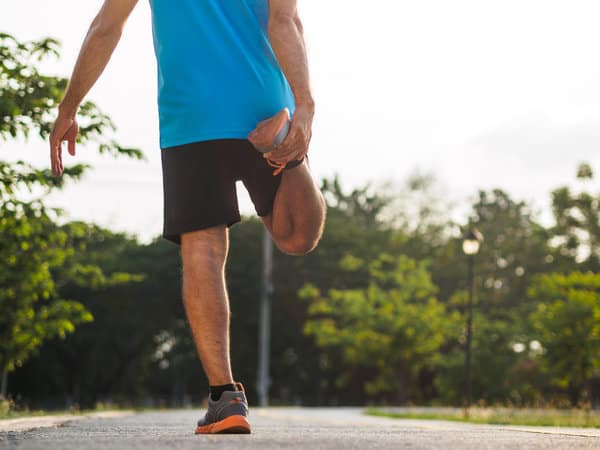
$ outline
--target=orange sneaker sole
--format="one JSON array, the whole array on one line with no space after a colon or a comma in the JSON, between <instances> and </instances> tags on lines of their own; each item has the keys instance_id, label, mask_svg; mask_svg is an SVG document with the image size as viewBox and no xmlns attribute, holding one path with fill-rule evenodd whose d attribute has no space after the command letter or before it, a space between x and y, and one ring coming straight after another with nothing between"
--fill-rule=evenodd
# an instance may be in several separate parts
<instances>
[{"instance_id":1,"label":"orange sneaker sole","mask_svg":"<svg viewBox=\"0 0 600 450\"><path fill-rule=\"evenodd\" d=\"M251 434L251 429L248 420L243 415L233 415L222 420L211 424L197 427L194 434Z\"/></svg>"}]
</instances>

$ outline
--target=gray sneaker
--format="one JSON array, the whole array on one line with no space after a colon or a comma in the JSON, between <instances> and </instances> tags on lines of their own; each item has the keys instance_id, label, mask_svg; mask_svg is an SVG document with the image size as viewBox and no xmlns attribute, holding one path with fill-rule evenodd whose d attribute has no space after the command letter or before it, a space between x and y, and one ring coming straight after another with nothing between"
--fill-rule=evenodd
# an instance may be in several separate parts
<instances>
[{"instance_id":1,"label":"gray sneaker","mask_svg":"<svg viewBox=\"0 0 600 450\"><path fill-rule=\"evenodd\" d=\"M229 434L248 434L252 432L247 418L248 414L248 405L244 389L241 383L233 383L237 391L227 391L223 392L219 400L213 401L209 395L208 402L208 410L203 418L198 421L195 434L216 434L220 433Z\"/></svg>"}]
</instances>

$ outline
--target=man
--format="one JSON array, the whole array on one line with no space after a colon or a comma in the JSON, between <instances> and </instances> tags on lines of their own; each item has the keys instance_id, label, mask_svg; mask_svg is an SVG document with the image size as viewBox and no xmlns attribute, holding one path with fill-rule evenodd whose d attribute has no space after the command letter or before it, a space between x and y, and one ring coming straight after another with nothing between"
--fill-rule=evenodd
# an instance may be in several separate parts
<instances>
[{"instance_id":1,"label":"man","mask_svg":"<svg viewBox=\"0 0 600 450\"><path fill-rule=\"evenodd\" d=\"M224 270L228 249L228 227L240 220L235 190L236 179L244 182L257 211L277 246L286 254L301 255L313 251L321 236L325 218L325 202L309 171L306 160L314 111L314 103L310 88L302 26L297 13L295 0L151 0L154 45L158 66L158 99L164 195L164 237L180 245L183 269L182 289L186 313L209 384L208 412L198 423L195 433L250 433L247 401L241 384L234 381L230 365L229 344L229 306L224 276ZM63 173L62 142L67 140L69 153L74 156L77 131L76 111L85 96L101 74L120 38L123 26L138 0L105 0L86 37L63 99L50 139L52 171L57 177ZM290 112L292 116L287 137L277 146L276 138L287 125ZM263 154L257 148L268 150Z\"/></svg>"}]
</instances>

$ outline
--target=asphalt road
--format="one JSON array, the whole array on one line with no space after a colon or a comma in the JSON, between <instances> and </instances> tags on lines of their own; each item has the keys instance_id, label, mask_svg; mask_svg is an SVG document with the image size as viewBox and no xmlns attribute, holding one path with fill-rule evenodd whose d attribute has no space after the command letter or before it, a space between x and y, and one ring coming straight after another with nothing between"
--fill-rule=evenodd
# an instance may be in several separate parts
<instances>
[{"instance_id":1,"label":"asphalt road","mask_svg":"<svg viewBox=\"0 0 600 450\"><path fill-rule=\"evenodd\" d=\"M600 449L600 430L563 428L491 426L438 421L392 419L363 416L360 408L252 408L250 417L254 434L242 435L197 436L193 434L194 425L201 412L189 410L181 411L147 412L112 418L100 417L75 418L70 421L26 431L0 431L0 448L15 449L121 449L138 448L147 450L160 449L306 449L315 450L344 449L444 449Z\"/></svg>"}]
</instances>

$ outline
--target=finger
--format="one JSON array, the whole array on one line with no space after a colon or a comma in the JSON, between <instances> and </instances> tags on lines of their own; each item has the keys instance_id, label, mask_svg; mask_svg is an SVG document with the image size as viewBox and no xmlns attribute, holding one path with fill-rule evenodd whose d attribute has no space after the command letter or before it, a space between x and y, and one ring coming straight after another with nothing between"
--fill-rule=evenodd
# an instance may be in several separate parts
<instances>
[{"instance_id":1,"label":"finger","mask_svg":"<svg viewBox=\"0 0 600 450\"><path fill-rule=\"evenodd\" d=\"M300 150L294 155L294 159L297 160L301 160L305 156L307 152L307 148L306 146L302 146Z\"/></svg>"},{"instance_id":2,"label":"finger","mask_svg":"<svg viewBox=\"0 0 600 450\"><path fill-rule=\"evenodd\" d=\"M308 148L307 147L303 147L302 149L297 152L293 155L291 160L295 160L300 161L306 156L308 152Z\"/></svg>"},{"instance_id":3,"label":"finger","mask_svg":"<svg viewBox=\"0 0 600 450\"><path fill-rule=\"evenodd\" d=\"M74 156L76 152L76 143L75 138L68 140L68 150L71 155Z\"/></svg>"},{"instance_id":4,"label":"finger","mask_svg":"<svg viewBox=\"0 0 600 450\"><path fill-rule=\"evenodd\" d=\"M296 158L297 160L301 160L307 156L309 150L310 140L310 136L304 147L303 151L299 153L299 154Z\"/></svg>"},{"instance_id":5,"label":"finger","mask_svg":"<svg viewBox=\"0 0 600 450\"><path fill-rule=\"evenodd\" d=\"M58 152L55 148L51 155L52 157L52 172L55 176L59 176L61 173Z\"/></svg>"},{"instance_id":6,"label":"finger","mask_svg":"<svg viewBox=\"0 0 600 450\"><path fill-rule=\"evenodd\" d=\"M55 140L51 134L49 141L50 149L50 157L51 169L53 174L56 175L55 154Z\"/></svg>"},{"instance_id":7,"label":"finger","mask_svg":"<svg viewBox=\"0 0 600 450\"><path fill-rule=\"evenodd\" d=\"M58 145L58 150L57 154L58 166L59 175L62 174L63 170L62 151L62 140Z\"/></svg>"},{"instance_id":8,"label":"finger","mask_svg":"<svg viewBox=\"0 0 600 450\"><path fill-rule=\"evenodd\" d=\"M281 143L277 146L273 152L273 158L279 158L288 154L292 152L297 147L298 135L297 131L291 130Z\"/></svg>"},{"instance_id":9,"label":"finger","mask_svg":"<svg viewBox=\"0 0 600 450\"><path fill-rule=\"evenodd\" d=\"M270 159L277 162L286 162L290 160L291 155L296 153L298 151L292 150L290 150L285 152L277 151L273 152L271 156L268 158Z\"/></svg>"},{"instance_id":10,"label":"finger","mask_svg":"<svg viewBox=\"0 0 600 450\"><path fill-rule=\"evenodd\" d=\"M297 140L298 132L299 131L297 127L293 126L293 123L288 132L288 133L282 141L276 148L277 149L281 149L285 151Z\"/></svg>"},{"instance_id":11,"label":"finger","mask_svg":"<svg viewBox=\"0 0 600 450\"><path fill-rule=\"evenodd\" d=\"M277 158L269 158L273 161L279 163L286 163L291 161L295 159L299 153L298 151L293 151L293 152Z\"/></svg>"},{"instance_id":12,"label":"finger","mask_svg":"<svg viewBox=\"0 0 600 450\"><path fill-rule=\"evenodd\" d=\"M302 151L294 151L290 156L287 162L293 161L293 160L297 159L298 155L302 153Z\"/></svg>"},{"instance_id":13,"label":"finger","mask_svg":"<svg viewBox=\"0 0 600 450\"><path fill-rule=\"evenodd\" d=\"M304 147L301 136L298 136L288 143L286 147L276 149L271 157L272 160L278 161L287 162L293 159L297 156L299 152L302 152Z\"/></svg>"},{"instance_id":14,"label":"finger","mask_svg":"<svg viewBox=\"0 0 600 450\"><path fill-rule=\"evenodd\" d=\"M53 148L52 135L49 140L50 152L50 161L52 173L54 174L54 165Z\"/></svg>"},{"instance_id":15,"label":"finger","mask_svg":"<svg viewBox=\"0 0 600 450\"><path fill-rule=\"evenodd\" d=\"M286 163L292 160L298 155L298 151L293 151L293 152L283 155L277 157L273 157L269 158L269 159L278 163Z\"/></svg>"},{"instance_id":16,"label":"finger","mask_svg":"<svg viewBox=\"0 0 600 450\"><path fill-rule=\"evenodd\" d=\"M298 151L293 153L290 158L288 162L296 160L299 161L303 159L305 154L305 151L301 150Z\"/></svg>"}]
</instances>

